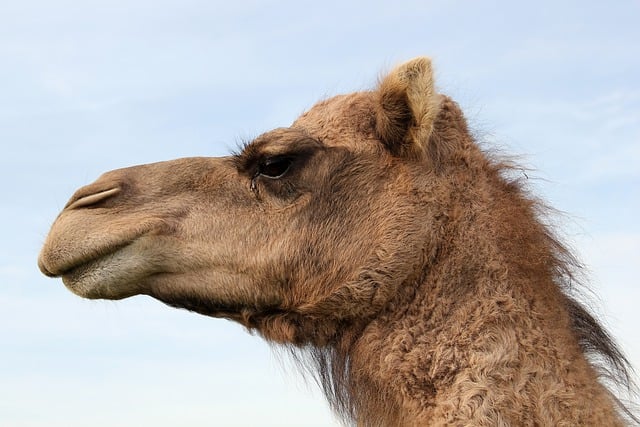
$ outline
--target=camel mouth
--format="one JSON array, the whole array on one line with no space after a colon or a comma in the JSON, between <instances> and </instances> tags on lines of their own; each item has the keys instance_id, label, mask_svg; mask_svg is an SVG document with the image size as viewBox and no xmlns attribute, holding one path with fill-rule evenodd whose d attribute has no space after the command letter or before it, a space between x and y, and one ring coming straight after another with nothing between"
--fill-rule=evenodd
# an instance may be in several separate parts
<instances>
[{"instance_id":1,"label":"camel mouth","mask_svg":"<svg viewBox=\"0 0 640 427\"><path fill-rule=\"evenodd\" d=\"M43 274L49 277L60 278L68 289L79 296L90 299L104 298L111 299L123 299L122 292L114 292L113 280L116 275L112 260L117 259L117 255L133 242L124 242L93 250L89 256L78 257L60 261L54 264L48 264L42 255L38 258L38 265Z\"/></svg>"},{"instance_id":2,"label":"camel mouth","mask_svg":"<svg viewBox=\"0 0 640 427\"><path fill-rule=\"evenodd\" d=\"M167 221L160 218L143 219L132 226L124 221L107 223L101 227L97 227L91 217L88 221L83 218L85 209L71 210L67 208L54 224L38 258L38 266L45 276L63 279L63 283L73 292L87 298L106 298L110 299L124 297L118 288L122 282L126 291L129 280L138 280L145 274L151 274L158 270L158 259L162 257L161 245L157 244L156 240L171 233L171 227ZM95 199L87 201L84 196L69 204L95 202ZM104 198L109 190L99 196ZM95 193L85 197L93 197Z\"/></svg>"},{"instance_id":3,"label":"camel mouth","mask_svg":"<svg viewBox=\"0 0 640 427\"><path fill-rule=\"evenodd\" d=\"M60 270L59 277L64 278L66 276L71 276L77 273L78 271L90 268L91 264L95 264L117 252L132 243L130 242L123 242L123 243L113 246L106 247L102 249L98 249L96 255L83 259L79 259L69 266L65 266L64 270Z\"/></svg>"},{"instance_id":4,"label":"camel mouth","mask_svg":"<svg viewBox=\"0 0 640 427\"><path fill-rule=\"evenodd\" d=\"M123 299L143 292L142 284L145 278L157 272L157 268L148 259L138 243L141 238L115 246L111 246L101 253L65 267L63 271L57 272L57 276L62 278L64 285L75 294L87 299Z\"/></svg>"},{"instance_id":5,"label":"camel mouth","mask_svg":"<svg viewBox=\"0 0 640 427\"><path fill-rule=\"evenodd\" d=\"M52 259L53 257L47 257L45 253L41 253L38 259L38 266L42 273L48 277L57 278L73 275L75 271L98 261L103 258L107 257L132 243L129 241L118 244L105 246L100 248L93 248L89 254L83 254L60 259Z\"/></svg>"}]
</instances>

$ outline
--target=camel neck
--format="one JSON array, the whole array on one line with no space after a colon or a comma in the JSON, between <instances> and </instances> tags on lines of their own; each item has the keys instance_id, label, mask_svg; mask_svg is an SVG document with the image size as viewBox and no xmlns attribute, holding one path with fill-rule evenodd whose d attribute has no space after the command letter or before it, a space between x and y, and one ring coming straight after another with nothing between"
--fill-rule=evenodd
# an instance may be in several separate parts
<instances>
[{"instance_id":1,"label":"camel neck","mask_svg":"<svg viewBox=\"0 0 640 427\"><path fill-rule=\"evenodd\" d=\"M355 417L359 425L427 425L469 423L477 426L480 420L488 420L488 425L501 424L524 425L534 417L542 425L558 425L562 421L559 410L553 418L534 402L543 402L547 390L565 390L562 400L553 404L565 405L575 411L571 416L589 423L599 419L608 425L619 418L611 409L608 413L594 413L589 402L595 402L599 408L611 408L609 392L597 381L597 373L585 358L575 336L571 333L571 321L567 313L557 304L549 304L550 296L545 293L531 292L532 288L554 287L543 278L527 282L520 279L515 270L492 271L476 256L476 263L458 264L444 261L432 267L420 286L403 286L390 310L368 324L349 352L349 383L353 396Z\"/></svg>"}]
</instances>

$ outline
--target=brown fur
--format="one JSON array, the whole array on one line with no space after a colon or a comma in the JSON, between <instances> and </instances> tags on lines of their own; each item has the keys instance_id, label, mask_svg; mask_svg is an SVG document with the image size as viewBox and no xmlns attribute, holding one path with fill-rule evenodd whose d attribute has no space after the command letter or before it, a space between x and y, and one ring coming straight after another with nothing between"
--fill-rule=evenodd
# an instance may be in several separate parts
<instances>
[{"instance_id":1,"label":"brown fur","mask_svg":"<svg viewBox=\"0 0 640 427\"><path fill-rule=\"evenodd\" d=\"M60 277L72 291L84 297L116 299L141 294L207 315L236 320L274 342L288 345L297 359L316 374L333 408L345 419L364 426L477 425L622 425L624 408L598 380L601 371L591 359L601 357L618 384L629 386L628 364L607 333L568 292L578 265L543 223L542 206L527 195L518 181L508 178L509 168L482 152L471 137L461 111L452 100L434 92L430 61L420 57L393 70L374 91L340 96L319 103L288 127L267 132L232 157L182 159L107 172L95 183L78 191L55 222L38 260L43 273Z\"/></svg>"}]
</instances>

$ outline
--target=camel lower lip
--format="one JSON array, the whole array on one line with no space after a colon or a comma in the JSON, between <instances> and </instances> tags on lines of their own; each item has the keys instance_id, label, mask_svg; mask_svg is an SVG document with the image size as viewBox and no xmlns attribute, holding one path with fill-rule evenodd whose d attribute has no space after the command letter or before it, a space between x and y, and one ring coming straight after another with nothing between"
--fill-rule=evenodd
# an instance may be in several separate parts
<instances>
[{"instance_id":1,"label":"camel lower lip","mask_svg":"<svg viewBox=\"0 0 640 427\"><path fill-rule=\"evenodd\" d=\"M90 265L99 261L103 257L100 257L77 264L59 273L58 276L64 280L72 277L77 274L83 270L87 270L90 269Z\"/></svg>"},{"instance_id":2,"label":"camel lower lip","mask_svg":"<svg viewBox=\"0 0 640 427\"><path fill-rule=\"evenodd\" d=\"M74 293L82 297L91 299L95 298L99 298L99 296L93 296L93 294L88 286L82 286L85 281L82 280L83 273L85 273L91 269L90 266L91 262L88 262L78 265L60 274L60 276L65 286Z\"/></svg>"}]
</instances>

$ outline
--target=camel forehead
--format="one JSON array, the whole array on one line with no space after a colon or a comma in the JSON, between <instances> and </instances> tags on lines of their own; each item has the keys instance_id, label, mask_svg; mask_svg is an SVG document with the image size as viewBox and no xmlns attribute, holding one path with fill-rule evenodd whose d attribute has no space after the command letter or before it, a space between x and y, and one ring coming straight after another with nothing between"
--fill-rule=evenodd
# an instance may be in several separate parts
<instances>
[{"instance_id":1,"label":"camel forehead","mask_svg":"<svg viewBox=\"0 0 640 427\"><path fill-rule=\"evenodd\" d=\"M319 102L301 116L292 124L292 128L300 129L317 139L327 146L346 146L350 148L364 148L371 145L372 140L377 139L375 132L375 101L373 92L358 92L350 94L336 96Z\"/></svg>"}]
</instances>

